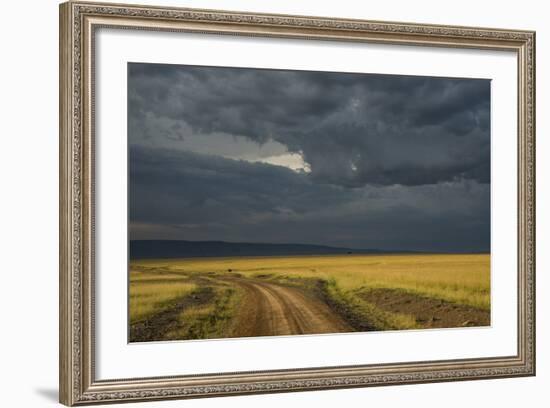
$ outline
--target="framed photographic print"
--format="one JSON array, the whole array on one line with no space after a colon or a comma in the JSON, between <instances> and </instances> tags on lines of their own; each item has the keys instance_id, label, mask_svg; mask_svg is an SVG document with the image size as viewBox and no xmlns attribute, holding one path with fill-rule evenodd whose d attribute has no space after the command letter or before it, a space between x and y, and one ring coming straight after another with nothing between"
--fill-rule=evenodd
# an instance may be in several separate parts
<instances>
[{"instance_id":1,"label":"framed photographic print","mask_svg":"<svg viewBox=\"0 0 550 408\"><path fill-rule=\"evenodd\" d=\"M535 32L127 5L70 2L60 5L60 401L67 405L307 390L535 375Z\"/></svg>"}]
</instances>

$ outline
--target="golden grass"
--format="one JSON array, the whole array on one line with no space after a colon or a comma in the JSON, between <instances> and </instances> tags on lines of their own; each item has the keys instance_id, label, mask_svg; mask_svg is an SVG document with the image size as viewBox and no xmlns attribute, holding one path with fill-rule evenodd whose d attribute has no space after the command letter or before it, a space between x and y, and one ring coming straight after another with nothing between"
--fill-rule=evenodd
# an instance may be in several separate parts
<instances>
[{"instance_id":1,"label":"golden grass","mask_svg":"<svg viewBox=\"0 0 550 408\"><path fill-rule=\"evenodd\" d=\"M188 282L185 277L167 274L151 272L140 272L131 270L130 274L129 297L129 301L130 323L132 324L145 318L165 308L167 303L190 293L197 288L196 284Z\"/></svg>"},{"instance_id":2,"label":"golden grass","mask_svg":"<svg viewBox=\"0 0 550 408\"><path fill-rule=\"evenodd\" d=\"M306 278L323 279L327 281L334 280L340 291L347 292L369 288L392 288L405 290L414 293L489 310L490 306L490 254L462 254L456 255L440 254L366 255L354 254L347 255L270 257L210 258L155 260L147 260L131 263L144 270L149 267L176 273L202 274L209 273L239 273L246 276L271 275L279 279Z\"/></svg>"},{"instance_id":3,"label":"golden grass","mask_svg":"<svg viewBox=\"0 0 550 408\"><path fill-rule=\"evenodd\" d=\"M354 316L368 322L373 329L380 330L409 329L413 329L418 327L416 319L414 315L400 313L383 311L372 304L363 300L359 297L354 295L353 291L344 291L339 288L335 280L330 280L326 286L327 294L333 301L346 308L353 311Z\"/></svg>"},{"instance_id":4,"label":"golden grass","mask_svg":"<svg viewBox=\"0 0 550 408\"><path fill-rule=\"evenodd\" d=\"M240 303L241 297L240 293L233 288L220 286L215 288L215 293L214 302L199 306L195 306L185 309L179 316L178 321L178 327L167 334L166 339L191 339L224 338L231 337L233 318L236 314Z\"/></svg>"}]
</instances>

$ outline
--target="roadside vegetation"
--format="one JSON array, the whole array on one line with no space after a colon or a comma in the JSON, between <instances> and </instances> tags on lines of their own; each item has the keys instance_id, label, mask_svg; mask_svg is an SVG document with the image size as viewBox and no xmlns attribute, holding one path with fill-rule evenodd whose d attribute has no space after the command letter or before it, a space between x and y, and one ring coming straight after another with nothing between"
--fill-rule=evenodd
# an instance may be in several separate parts
<instances>
[{"instance_id":1,"label":"roadside vegetation","mask_svg":"<svg viewBox=\"0 0 550 408\"><path fill-rule=\"evenodd\" d=\"M234 319L240 301L241 295L237 289L226 286L218 286L215 290L215 295L212 301L203 305L194 305L181 312L178 317L178 323L177 328L167 334L166 339L194 339L225 338L232 337Z\"/></svg>"},{"instance_id":2,"label":"roadside vegetation","mask_svg":"<svg viewBox=\"0 0 550 408\"><path fill-rule=\"evenodd\" d=\"M178 275L173 275L145 273L132 270L130 274L129 300L130 324L133 324L166 308L175 300L190 294L197 289L197 285Z\"/></svg>"}]
</instances>

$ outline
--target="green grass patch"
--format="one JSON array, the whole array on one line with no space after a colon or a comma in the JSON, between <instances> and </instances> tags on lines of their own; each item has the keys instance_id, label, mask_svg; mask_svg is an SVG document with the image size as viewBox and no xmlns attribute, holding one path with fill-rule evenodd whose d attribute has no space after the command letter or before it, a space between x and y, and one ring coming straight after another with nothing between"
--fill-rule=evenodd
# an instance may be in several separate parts
<instances>
[{"instance_id":1,"label":"green grass patch","mask_svg":"<svg viewBox=\"0 0 550 408\"><path fill-rule=\"evenodd\" d=\"M323 284L325 295L328 297L327 302L353 326L358 330L387 330L410 329L418 328L415 317L411 315L399 313L393 313L381 310L372 304L363 300L351 291L342 290L338 285L336 279L330 279Z\"/></svg>"},{"instance_id":2,"label":"green grass patch","mask_svg":"<svg viewBox=\"0 0 550 408\"><path fill-rule=\"evenodd\" d=\"M225 338L230 337L233 330L233 323L241 298L241 293L235 288L227 286L220 286L215 288L215 292L214 301L206 305L190 307L180 314L178 328L170 332L166 335L166 339L192 339Z\"/></svg>"}]
</instances>

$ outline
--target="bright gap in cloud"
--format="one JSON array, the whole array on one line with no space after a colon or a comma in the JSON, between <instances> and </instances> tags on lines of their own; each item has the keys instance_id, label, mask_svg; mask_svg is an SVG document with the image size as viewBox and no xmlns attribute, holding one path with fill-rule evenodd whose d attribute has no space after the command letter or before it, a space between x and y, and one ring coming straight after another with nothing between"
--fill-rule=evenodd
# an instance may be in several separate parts
<instances>
[{"instance_id":1,"label":"bright gap in cloud","mask_svg":"<svg viewBox=\"0 0 550 408\"><path fill-rule=\"evenodd\" d=\"M298 153L286 153L283 154L266 157L253 158L243 159L249 162L258 163L263 163L280 166L286 167L296 172L303 172L310 173L311 169L308 163L305 162L302 155Z\"/></svg>"}]
</instances>

